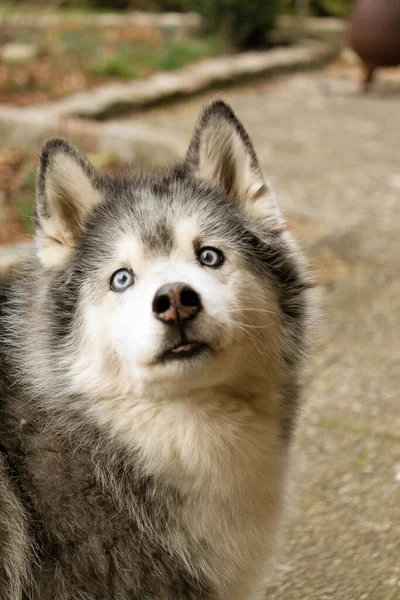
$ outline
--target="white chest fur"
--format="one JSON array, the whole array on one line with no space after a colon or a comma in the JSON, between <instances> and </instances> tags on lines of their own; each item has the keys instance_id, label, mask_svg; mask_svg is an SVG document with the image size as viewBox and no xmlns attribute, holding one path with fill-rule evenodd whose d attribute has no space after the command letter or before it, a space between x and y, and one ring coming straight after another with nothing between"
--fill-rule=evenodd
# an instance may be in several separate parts
<instances>
[{"instance_id":1,"label":"white chest fur","mask_svg":"<svg viewBox=\"0 0 400 600\"><path fill-rule=\"evenodd\" d=\"M245 600L251 598L262 582L269 558L274 548L282 505L285 465L285 452L280 438L278 418L269 412L258 410L240 399L227 398L225 394L208 397L153 402L141 399L134 402L126 400L125 406L98 405L96 409L110 423L116 436L139 452L145 469L149 474L158 475L179 488L188 499L187 508L181 516L194 539L207 541L208 550L201 558L201 568L215 583L221 591L220 600ZM187 540L175 538L176 551L187 554Z\"/></svg>"}]
</instances>

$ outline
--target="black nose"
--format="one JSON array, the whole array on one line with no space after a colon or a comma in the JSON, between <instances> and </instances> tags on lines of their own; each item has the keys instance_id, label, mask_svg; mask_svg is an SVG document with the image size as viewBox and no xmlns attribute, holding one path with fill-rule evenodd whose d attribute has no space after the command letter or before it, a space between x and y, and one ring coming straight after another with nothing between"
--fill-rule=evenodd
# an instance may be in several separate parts
<instances>
[{"instance_id":1,"label":"black nose","mask_svg":"<svg viewBox=\"0 0 400 600\"><path fill-rule=\"evenodd\" d=\"M180 324L188 320L195 318L202 308L201 299L198 293L192 288L186 284L179 282L167 284L158 289L154 297L152 306L154 316L158 319L171 324Z\"/></svg>"}]
</instances>

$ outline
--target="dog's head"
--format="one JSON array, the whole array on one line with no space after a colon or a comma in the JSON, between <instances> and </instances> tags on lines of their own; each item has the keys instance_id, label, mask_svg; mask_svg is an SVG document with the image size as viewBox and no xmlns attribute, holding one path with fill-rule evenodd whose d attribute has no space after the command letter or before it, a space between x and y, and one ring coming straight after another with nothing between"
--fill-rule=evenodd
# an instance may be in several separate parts
<instances>
[{"instance_id":1,"label":"dog's head","mask_svg":"<svg viewBox=\"0 0 400 600\"><path fill-rule=\"evenodd\" d=\"M285 362L290 362L298 351L294 337L301 336L305 283L290 237L286 232L272 193L263 175L248 135L229 107L221 101L214 101L203 110L183 164L162 173L116 177L100 175L83 155L67 142L57 139L48 141L42 152L38 178L36 246L48 286L46 299L48 316L52 324L52 346L72 390L98 395L161 394L235 383L247 376L278 378Z\"/></svg>"}]
</instances>

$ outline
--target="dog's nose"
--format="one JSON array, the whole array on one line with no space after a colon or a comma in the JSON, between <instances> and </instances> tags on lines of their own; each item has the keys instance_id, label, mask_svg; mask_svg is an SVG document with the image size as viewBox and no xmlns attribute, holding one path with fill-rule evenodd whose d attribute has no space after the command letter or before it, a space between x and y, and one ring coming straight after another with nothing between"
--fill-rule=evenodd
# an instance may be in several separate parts
<instances>
[{"instance_id":1,"label":"dog's nose","mask_svg":"<svg viewBox=\"0 0 400 600\"><path fill-rule=\"evenodd\" d=\"M179 324L191 319L195 318L202 308L200 295L192 288L186 284L179 282L167 284L159 288L154 297L152 306L154 316L160 320L170 324Z\"/></svg>"}]
</instances>

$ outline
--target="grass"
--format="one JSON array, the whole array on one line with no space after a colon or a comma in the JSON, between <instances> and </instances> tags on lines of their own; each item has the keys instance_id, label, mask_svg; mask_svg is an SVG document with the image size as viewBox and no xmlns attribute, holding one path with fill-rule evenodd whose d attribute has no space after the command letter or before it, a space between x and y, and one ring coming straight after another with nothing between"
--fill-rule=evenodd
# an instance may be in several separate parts
<instances>
[{"instance_id":1,"label":"grass","mask_svg":"<svg viewBox=\"0 0 400 600\"><path fill-rule=\"evenodd\" d=\"M111 8L102 8L87 6L77 7L59 7L56 5L52 6L49 2L33 6L28 3L19 3L15 4L11 2L1 2L0 7L0 16L12 16L16 15L33 16L45 14L61 14L65 17L74 17L84 15L97 14L101 14L113 12Z\"/></svg>"},{"instance_id":2,"label":"grass","mask_svg":"<svg viewBox=\"0 0 400 600\"><path fill-rule=\"evenodd\" d=\"M35 192L36 171L31 159L25 159L26 162L23 167L19 184L12 196L12 202L15 209L16 216L26 233L31 234L33 233L33 216Z\"/></svg>"},{"instance_id":3,"label":"grass","mask_svg":"<svg viewBox=\"0 0 400 600\"><path fill-rule=\"evenodd\" d=\"M136 44L120 43L115 51L93 62L88 69L89 74L96 77L112 77L122 79L134 79L145 76L155 71L162 70L169 71L178 69L189 63L208 57L220 54L223 48L221 40L215 37L200 39L180 39L174 40L167 44L157 46L140 43Z\"/></svg>"},{"instance_id":4,"label":"grass","mask_svg":"<svg viewBox=\"0 0 400 600\"><path fill-rule=\"evenodd\" d=\"M0 64L0 102L14 103L18 105L42 102L94 87L106 81L129 80L146 77L157 71L171 71L203 58L222 54L226 49L222 38L216 36L200 37L181 37L173 33L152 28L140 28L128 27L121 29L108 29L94 30L87 27L78 29L66 24L62 27L50 28L40 34L36 32L22 33L14 37L13 42L34 44L36 56L28 62L22 64L4 63Z\"/></svg>"},{"instance_id":5,"label":"grass","mask_svg":"<svg viewBox=\"0 0 400 600\"><path fill-rule=\"evenodd\" d=\"M37 157L37 152L19 152L5 148L0 148L0 190L3 195L6 208L6 215L0 222L0 243L10 243L24 239L33 234L33 218L35 198ZM89 159L96 168L105 173L111 173L117 170L125 170L129 165L118 160L114 154L108 153L93 153L87 152ZM72 140L87 151L84 143L79 143L77 139Z\"/></svg>"},{"instance_id":6,"label":"grass","mask_svg":"<svg viewBox=\"0 0 400 600\"><path fill-rule=\"evenodd\" d=\"M197 61L203 58L214 56L222 53L224 49L221 38L214 36L208 37L209 38L186 40L177 40L171 44L164 53L158 68L165 70L175 70L191 62Z\"/></svg>"}]
</instances>

